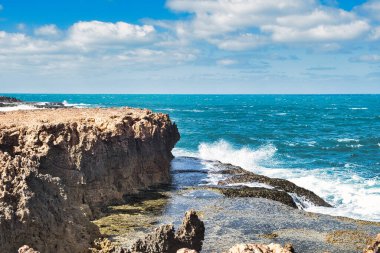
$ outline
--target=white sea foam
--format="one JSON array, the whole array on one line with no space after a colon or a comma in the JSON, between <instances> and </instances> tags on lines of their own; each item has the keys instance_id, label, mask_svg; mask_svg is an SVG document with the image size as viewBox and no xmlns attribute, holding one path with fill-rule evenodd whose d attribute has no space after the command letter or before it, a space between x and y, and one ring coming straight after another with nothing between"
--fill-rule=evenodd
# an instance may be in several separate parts
<instances>
[{"instance_id":1,"label":"white sea foam","mask_svg":"<svg viewBox=\"0 0 380 253\"><path fill-rule=\"evenodd\" d=\"M368 110L368 108L364 107L356 107L352 108L348 108L351 110Z\"/></svg>"},{"instance_id":2,"label":"white sea foam","mask_svg":"<svg viewBox=\"0 0 380 253\"><path fill-rule=\"evenodd\" d=\"M223 163L229 163L243 167L244 168L257 169L261 168L258 165L260 162L272 157L276 153L277 149L275 146L269 144L260 148L256 150L253 150L248 147L244 147L240 149L236 149L229 143L223 140L220 140L214 143L200 143L198 150L200 159L211 160L215 160L219 161Z\"/></svg>"},{"instance_id":3,"label":"white sea foam","mask_svg":"<svg viewBox=\"0 0 380 253\"><path fill-rule=\"evenodd\" d=\"M64 100L62 103L64 106L69 107L84 108L92 106L89 104L81 103L69 103L68 101ZM95 105L91 105L93 106Z\"/></svg>"},{"instance_id":4,"label":"white sea foam","mask_svg":"<svg viewBox=\"0 0 380 253\"><path fill-rule=\"evenodd\" d=\"M23 110L31 110L40 109L38 108L37 108L31 105L23 104L18 104L20 105L5 107L0 107L0 111L6 112L10 111Z\"/></svg>"},{"instance_id":5,"label":"white sea foam","mask_svg":"<svg viewBox=\"0 0 380 253\"><path fill-rule=\"evenodd\" d=\"M380 203L380 182L379 177L368 179L363 178L355 174L349 174L345 171L342 171L335 168L308 169L272 168L264 167L260 165L264 162L267 164L275 163L275 159L276 147L271 144L254 149L246 147L238 148L223 140L213 143L203 143L199 145L198 152L190 152L186 155L195 156L207 160L217 160L226 163L230 163L254 172L271 177L283 178L293 182L298 185L314 192L334 206L334 208L317 207L306 201L298 198L298 200L307 211L322 213L338 216L343 216L367 220L380 221L380 206L374 203ZM175 153L186 153L183 151L178 151Z\"/></svg>"},{"instance_id":6,"label":"white sea foam","mask_svg":"<svg viewBox=\"0 0 380 253\"><path fill-rule=\"evenodd\" d=\"M341 139L337 139L337 142L343 143L354 142L359 142L359 140L350 138L339 138Z\"/></svg>"}]
</instances>

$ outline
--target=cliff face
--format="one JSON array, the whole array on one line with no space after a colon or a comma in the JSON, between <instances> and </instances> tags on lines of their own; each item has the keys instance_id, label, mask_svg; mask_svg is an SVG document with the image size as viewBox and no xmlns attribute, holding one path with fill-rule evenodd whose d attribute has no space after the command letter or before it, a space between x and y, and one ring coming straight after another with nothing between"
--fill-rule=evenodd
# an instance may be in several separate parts
<instances>
[{"instance_id":1,"label":"cliff face","mask_svg":"<svg viewBox=\"0 0 380 253\"><path fill-rule=\"evenodd\" d=\"M85 252L93 239L99 235L99 230L89 221L96 214L101 206L121 201L124 194L133 192L155 185L169 182L169 166L172 158L171 150L179 139L179 134L176 125L172 123L167 115L150 113L150 111L125 108L119 109L70 109L23 111L0 114L0 252L15 252L22 244L27 244L42 252Z\"/></svg>"}]
</instances>

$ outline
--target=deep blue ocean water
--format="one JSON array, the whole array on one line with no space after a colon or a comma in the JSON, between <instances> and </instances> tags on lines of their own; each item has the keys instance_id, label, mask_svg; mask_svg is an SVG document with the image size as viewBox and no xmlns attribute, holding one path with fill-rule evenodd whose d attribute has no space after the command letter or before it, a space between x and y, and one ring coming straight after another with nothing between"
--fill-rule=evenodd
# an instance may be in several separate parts
<instances>
[{"instance_id":1,"label":"deep blue ocean water","mask_svg":"<svg viewBox=\"0 0 380 253\"><path fill-rule=\"evenodd\" d=\"M181 134L181 139L173 153L177 156L192 156L234 164L265 175L288 179L319 194L336 207L333 209L310 206L309 210L319 212L380 221L380 157L380 95L48 95L26 94L6 94L26 101L45 102L64 102L68 105L83 106L117 107L124 106L148 108L156 112L168 113L178 126Z\"/></svg>"}]
</instances>

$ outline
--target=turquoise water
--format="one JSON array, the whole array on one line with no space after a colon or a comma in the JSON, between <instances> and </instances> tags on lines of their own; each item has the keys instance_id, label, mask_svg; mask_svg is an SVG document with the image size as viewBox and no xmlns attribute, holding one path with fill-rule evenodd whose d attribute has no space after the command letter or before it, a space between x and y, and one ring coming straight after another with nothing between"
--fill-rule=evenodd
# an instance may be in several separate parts
<instances>
[{"instance_id":1,"label":"turquoise water","mask_svg":"<svg viewBox=\"0 0 380 253\"><path fill-rule=\"evenodd\" d=\"M47 102L65 101L66 105L113 107L125 106L149 108L154 111L168 113L177 124L181 134L181 139L173 153L177 156L191 156L234 164L265 175L288 179L319 194L336 207L334 209L309 206L312 211L380 221L380 175L380 95L46 95L12 94L18 98L26 101Z\"/></svg>"}]
</instances>

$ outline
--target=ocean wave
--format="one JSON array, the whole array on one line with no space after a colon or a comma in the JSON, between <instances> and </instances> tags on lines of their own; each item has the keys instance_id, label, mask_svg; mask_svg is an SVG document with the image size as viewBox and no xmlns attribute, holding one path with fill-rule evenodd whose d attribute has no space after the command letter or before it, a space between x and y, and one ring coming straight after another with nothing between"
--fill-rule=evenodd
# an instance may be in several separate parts
<instances>
[{"instance_id":1,"label":"ocean wave","mask_svg":"<svg viewBox=\"0 0 380 253\"><path fill-rule=\"evenodd\" d=\"M21 110L32 110L39 109L41 108L37 108L31 105L25 104L19 104L19 105L3 107L0 107L0 111L5 112Z\"/></svg>"},{"instance_id":2,"label":"ocean wave","mask_svg":"<svg viewBox=\"0 0 380 253\"><path fill-rule=\"evenodd\" d=\"M368 110L368 108L366 107L355 107L351 108L348 109L352 110Z\"/></svg>"},{"instance_id":3,"label":"ocean wave","mask_svg":"<svg viewBox=\"0 0 380 253\"><path fill-rule=\"evenodd\" d=\"M239 149L234 148L231 144L224 140L220 140L213 143L201 143L198 148L199 158L206 160L214 160L219 161L223 163L229 163L243 167L243 168L258 169L260 168L259 163L268 159L272 158L275 154L277 150L275 146L270 144L259 148L256 151L248 147L244 147Z\"/></svg>"},{"instance_id":4,"label":"ocean wave","mask_svg":"<svg viewBox=\"0 0 380 253\"><path fill-rule=\"evenodd\" d=\"M93 107L97 105L86 104L84 103L69 103L69 102L65 100L61 103L66 107L71 107L82 108Z\"/></svg>"},{"instance_id":5,"label":"ocean wave","mask_svg":"<svg viewBox=\"0 0 380 253\"><path fill-rule=\"evenodd\" d=\"M267 176L286 179L304 188L311 190L334 206L334 208L318 207L313 205L302 199L297 199L299 205L307 211L367 220L380 221L380 205L375 205L372 203L380 203L380 181L378 177L368 179L359 176L347 170L347 167L342 169L332 168L310 169L296 168L281 168L262 166L261 163L270 164L276 164L275 157L277 149L274 145L270 144L254 149L247 147L237 148L223 139L217 142L199 144L198 151L192 152L181 150L176 150L175 154L183 154L200 158L204 160L214 160L239 166L247 170ZM210 183L217 183L219 179L210 174L208 179ZM296 196L291 197L296 198Z\"/></svg>"},{"instance_id":6,"label":"ocean wave","mask_svg":"<svg viewBox=\"0 0 380 253\"><path fill-rule=\"evenodd\" d=\"M359 140L350 138L339 138L341 139L337 139L337 142L343 143L352 142L359 142Z\"/></svg>"}]
</instances>

